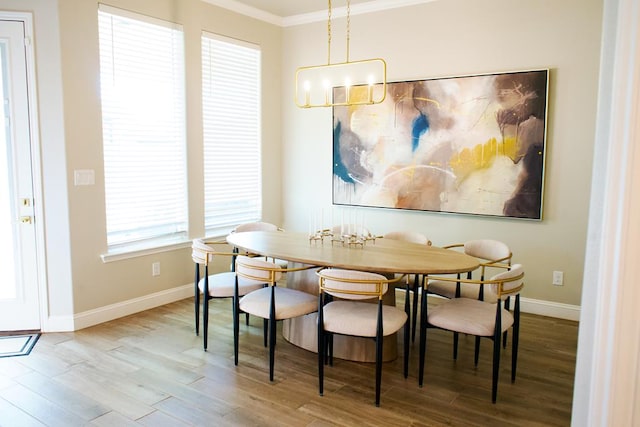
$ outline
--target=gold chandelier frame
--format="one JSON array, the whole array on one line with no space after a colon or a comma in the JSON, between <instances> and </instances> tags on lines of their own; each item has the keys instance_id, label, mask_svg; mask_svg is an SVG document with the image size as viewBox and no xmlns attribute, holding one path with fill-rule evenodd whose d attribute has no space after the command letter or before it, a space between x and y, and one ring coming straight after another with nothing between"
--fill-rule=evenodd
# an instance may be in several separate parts
<instances>
[{"instance_id":1,"label":"gold chandelier frame","mask_svg":"<svg viewBox=\"0 0 640 427\"><path fill-rule=\"evenodd\" d=\"M386 99L387 72L386 61L381 58L375 58L353 61L349 60L350 48L350 0L347 0L346 45L346 62L331 63L331 47L332 1L328 0L327 41L328 51L326 64L298 67L295 74L295 102L298 107L304 108L380 104ZM333 90L340 87L344 87L343 91ZM311 81L316 82L312 87Z\"/></svg>"}]
</instances>

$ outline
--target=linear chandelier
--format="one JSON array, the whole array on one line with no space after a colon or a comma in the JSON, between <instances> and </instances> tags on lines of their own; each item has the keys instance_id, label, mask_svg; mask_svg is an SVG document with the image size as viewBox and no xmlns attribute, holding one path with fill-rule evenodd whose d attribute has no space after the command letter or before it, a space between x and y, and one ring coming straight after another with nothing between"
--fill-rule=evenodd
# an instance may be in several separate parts
<instances>
[{"instance_id":1,"label":"linear chandelier","mask_svg":"<svg viewBox=\"0 0 640 427\"><path fill-rule=\"evenodd\" d=\"M331 63L331 37L332 1L328 0L328 12L327 35L328 55L327 64L308 66L297 68L295 76L295 102L298 107L304 108L376 104L381 103L386 99L386 62L380 58L350 61L350 0L347 0L346 29L346 62Z\"/></svg>"}]
</instances>

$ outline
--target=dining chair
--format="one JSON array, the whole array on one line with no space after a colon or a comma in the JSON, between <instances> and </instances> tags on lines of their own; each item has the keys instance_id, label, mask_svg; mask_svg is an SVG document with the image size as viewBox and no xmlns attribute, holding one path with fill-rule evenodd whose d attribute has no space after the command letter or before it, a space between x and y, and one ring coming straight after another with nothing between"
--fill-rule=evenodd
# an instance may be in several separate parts
<instances>
[{"instance_id":1,"label":"dining chair","mask_svg":"<svg viewBox=\"0 0 640 427\"><path fill-rule=\"evenodd\" d=\"M417 327L417 315L418 309L419 291L421 287L421 279L419 275L408 275L406 281L405 308L408 313L412 313L411 318L411 339L414 343ZM394 231L383 234L383 238L431 246L432 242L427 237L427 236L419 232L409 231ZM412 310L409 311L410 292L413 291ZM410 283L413 283L413 288L410 288Z\"/></svg>"},{"instance_id":2,"label":"dining chair","mask_svg":"<svg viewBox=\"0 0 640 427\"><path fill-rule=\"evenodd\" d=\"M445 249L461 250L466 254L474 257L480 259L480 264L477 271L467 273L467 279L471 279L475 275L479 280L483 280L488 274L500 271L506 266L511 265L512 253L508 245L504 242L492 239L478 239L461 243L444 246ZM472 285L458 281L453 282L441 280L436 280L432 278L426 278L430 283L426 286L428 294L436 295L448 298L469 298L483 300L488 298L489 302L495 302L495 295L490 294L485 297L484 286L480 286ZM453 341L454 358L457 353L458 343L458 334L454 334ZM510 298L507 298L504 303L506 309L510 310ZM503 337L503 347L506 348L507 342L507 332Z\"/></svg>"},{"instance_id":3,"label":"dining chair","mask_svg":"<svg viewBox=\"0 0 640 427\"><path fill-rule=\"evenodd\" d=\"M266 222L260 221L250 222L241 224L235 227L231 232L233 233L255 231L284 231L283 229L274 224ZM269 257L259 257L266 261L270 260L277 263L279 267L286 268L289 261L277 259Z\"/></svg>"},{"instance_id":4,"label":"dining chair","mask_svg":"<svg viewBox=\"0 0 640 427\"><path fill-rule=\"evenodd\" d=\"M332 343L334 334L364 337L375 339L376 346L375 357L376 368L375 405L380 406L380 392L382 368L382 353L384 337L391 335L404 326L405 330L404 349L404 378L408 377L408 314L394 306L382 304L382 299L391 284L402 278L390 279L375 273L341 269L323 268L318 271L319 281L318 312L318 357L319 393L322 397L324 390L324 365L329 361L333 362Z\"/></svg>"},{"instance_id":5,"label":"dining chair","mask_svg":"<svg viewBox=\"0 0 640 427\"><path fill-rule=\"evenodd\" d=\"M452 249L461 250L466 254L474 257L480 259L480 264L476 273L482 281L491 268L498 268L511 263L512 255L510 248L506 243L497 240L489 239L479 239L451 245L443 247L447 249ZM429 293L449 298L466 297L464 298L484 299L484 286L469 285L458 281L451 282L429 278Z\"/></svg>"},{"instance_id":6,"label":"dining chair","mask_svg":"<svg viewBox=\"0 0 640 427\"><path fill-rule=\"evenodd\" d=\"M478 364L478 347L477 342L483 337L493 340L492 397L492 402L496 403L499 373L500 353L501 349L500 338L502 333L513 327L511 375L511 382L515 381L516 375L519 338L520 315L520 293L524 286L524 267L520 264L515 264L508 270L498 274L487 280L441 277L437 279L454 283L458 280L464 283L477 287L485 285L489 286L489 291L495 295L495 302L491 302L469 298L453 298L445 301L428 311L427 304L423 299L420 332L419 379L419 386L423 385L425 355L426 351L426 327L443 329L456 333L462 333L476 336L474 359L476 368ZM502 304L505 299L511 296L515 297L515 304L513 313L505 309Z\"/></svg>"},{"instance_id":7,"label":"dining chair","mask_svg":"<svg viewBox=\"0 0 640 427\"><path fill-rule=\"evenodd\" d=\"M236 282L234 297L234 364L238 366L239 340L239 312L245 312L265 319L265 348L267 344L268 335L269 359L269 377L272 382L274 378L274 363L276 339L276 321L288 319L312 313L317 311L316 296L299 290L291 289L277 285L283 274L288 272L299 271L318 267L312 266L306 266L294 268L280 268L276 263L246 256L237 256L236 261ZM238 287L242 279L262 282L266 282L268 286L248 293L242 296Z\"/></svg>"},{"instance_id":8,"label":"dining chair","mask_svg":"<svg viewBox=\"0 0 640 427\"><path fill-rule=\"evenodd\" d=\"M194 297L195 327L196 335L199 335L199 317L200 295L203 295L202 305L203 323L203 347L206 352L208 345L209 300L213 298L233 298L235 289L236 277L234 270L209 274L209 268L216 257L226 257L234 260L238 253L229 250L225 240L210 240L199 238L192 241L192 258L195 264ZM263 288L267 282L263 281L243 278L238 284L238 294L244 295L251 291ZM204 275L201 279L201 270L204 266ZM233 260L230 265L235 265Z\"/></svg>"}]
</instances>

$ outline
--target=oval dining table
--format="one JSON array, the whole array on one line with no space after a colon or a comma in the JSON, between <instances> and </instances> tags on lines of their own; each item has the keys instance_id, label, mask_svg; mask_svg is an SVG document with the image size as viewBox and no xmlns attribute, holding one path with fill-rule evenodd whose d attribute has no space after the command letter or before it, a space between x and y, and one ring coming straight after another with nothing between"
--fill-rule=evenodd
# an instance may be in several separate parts
<instances>
[{"instance_id":1,"label":"oval dining table","mask_svg":"<svg viewBox=\"0 0 640 427\"><path fill-rule=\"evenodd\" d=\"M251 231L228 234L227 241L230 245L254 254L286 260L293 266L298 267L302 265L338 268L374 272L387 275L402 274L416 274L420 275L464 273L478 268L480 262L475 258L453 250L390 239L378 238L368 241L363 245L344 245L328 236L321 240L310 240L307 234L283 231ZM283 323L283 335L286 340L310 351L317 351L317 336L316 313L288 320ZM334 357L350 360L373 362L375 355L375 343L371 340L359 337L336 336L334 340ZM318 281L315 268L287 274L285 286L318 295ZM396 339L386 339L383 351L383 361L394 360L397 356ZM395 292L388 292L383 303L395 305Z\"/></svg>"}]
</instances>

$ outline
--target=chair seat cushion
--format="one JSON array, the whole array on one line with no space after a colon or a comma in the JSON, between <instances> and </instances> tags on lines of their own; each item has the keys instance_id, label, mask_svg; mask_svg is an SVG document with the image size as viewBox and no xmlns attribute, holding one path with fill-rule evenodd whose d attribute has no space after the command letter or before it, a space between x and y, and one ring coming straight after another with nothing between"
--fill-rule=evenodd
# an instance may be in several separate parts
<instances>
[{"instance_id":1,"label":"chair seat cushion","mask_svg":"<svg viewBox=\"0 0 640 427\"><path fill-rule=\"evenodd\" d=\"M275 302L276 320L286 319L300 316L317 311L317 297L302 291L275 286ZM239 304L242 311L260 317L267 319L269 318L271 295L271 287L267 287L249 293L240 300Z\"/></svg>"},{"instance_id":2,"label":"chair seat cushion","mask_svg":"<svg viewBox=\"0 0 640 427\"><path fill-rule=\"evenodd\" d=\"M367 337L376 337L378 304L355 301L334 301L325 305L323 309L324 323L324 329L327 331L340 334ZM393 306L383 305L383 336L387 336L398 331L405 324L407 317L405 312Z\"/></svg>"},{"instance_id":3,"label":"chair seat cushion","mask_svg":"<svg viewBox=\"0 0 640 427\"><path fill-rule=\"evenodd\" d=\"M455 298L456 283L445 281L434 280L428 282L427 292L449 298ZM465 283L461 283L460 290L460 297L471 299L478 299L479 291L479 285ZM484 300L487 302L493 303L497 301L496 293L491 292L488 286L485 286L484 291Z\"/></svg>"},{"instance_id":4,"label":"chair seat cushion","mask_svg":"<svg viewBox=\"0 0 640 427\"><path fill-rule=\"evenodd\" d=\"M496 312L496 304L465 298L455 298L442 303L428 312L428 323L439 328L477 336L494 336ZM501 307L502 315L502 332L508 329L513 324L514 320L513 315L508 311Z\"/></svg>"},{"instance_id":5,"label":"chair seat cushion","mask_svg":"<svg viewBox=\"0 0 640 427\"><path fill-rule=\"evenodd\" d=\"M209 295L216 298L229 297L233 297L234 293L235 281L236 274L233 272L223 272L209 275ZM266 283L240 277L239 276L238 288L240 297L250 292L264 287ZM204 277L199 281L198 285L200 292L204 292Z\"/></svg>"}]
</instances>

